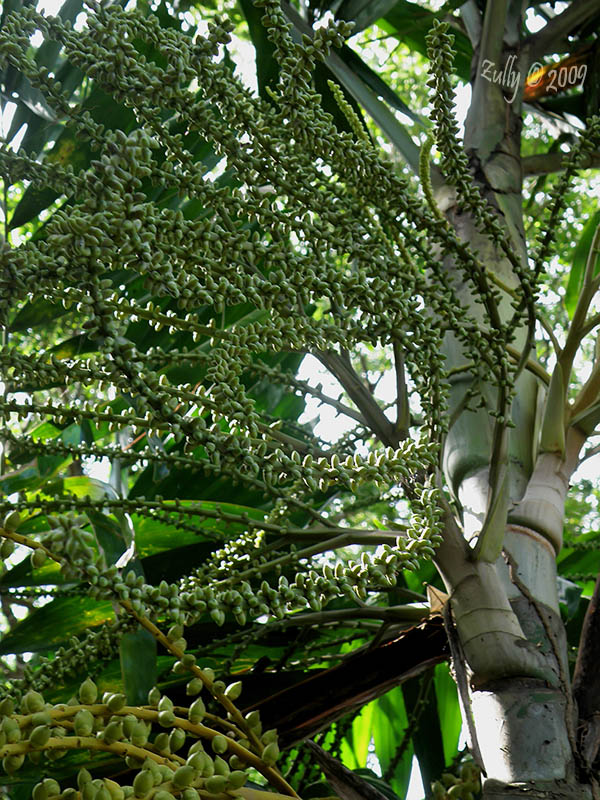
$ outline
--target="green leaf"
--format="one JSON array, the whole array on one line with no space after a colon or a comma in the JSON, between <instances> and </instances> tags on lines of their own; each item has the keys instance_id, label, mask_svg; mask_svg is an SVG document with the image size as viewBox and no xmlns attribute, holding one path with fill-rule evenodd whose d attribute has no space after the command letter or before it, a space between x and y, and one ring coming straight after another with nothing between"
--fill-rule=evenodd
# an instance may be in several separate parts
<instances>
[{"instance_id":1,"label":"green leaf","mask_svg":"<svg viewBox=\"0 0 600 800\"><path fill-rule=\"evenodd\" d=\"M462 720L456 686L446 663L436 665L434 677L440 728L443 738L443 746L445 763L449 764L456 755L460 733L462 728Z\"/></svg>"},{"instance_id":2,"label":"green leaf","mask_svg":"<svg viewBox=\"0 0 600 800\"><path fill-rule=\"evenodd\" d=\"M126 698L129 705L142 705L146 703L148 693L157 683L157 640L147 631L140 627L135 631L124 634L120 643L120 661Z\"/></svg>"},{"instance_id":3,"label":"green leaf","mask_svg":"<svg viewBox=\"0 0 600 800\"><path fill-rule=\"evenodd\" d=\"M401 758L397 760L398 748L402 742L408 726L408 720L403 695L402 686L397 686L375 701L372 722L372 733L376 754L380 764L383 776L390 784L395 793L400 797L404 797L409 783L412 764L413 750L412 742L407 742Z\"/></svg>"},{"instance_id":4,"label":"green leaf","mask_svg":"<svg viewBox=\"0 0 600 800\"><path fill-rule=\"evenodd\" d=\"M387 32L393 35L411 50L418 52L427 58L427 47L425 39L437 15L422 6L407 0L398 0L392 8L386 12L383 18L378 24ZM455 37L454 48L456 53L454 65L457 74L463 82L470 81L470 72L473 53L471 44L467 36L457 28L452 27L452 32Z\"/></svg>"},{"instance_id":5,"label":"green leaf","mask_svg":"<svg viewBox=\"0 0 600 800\"><path fill-rule=\"evenodd\" d=\"M372 734L372 722L376 701L374 701L363 707L360 713L356 716L348 733L342 744L340 755L343 764L350 769L355 769L366 765L368 750Z\"/></svg>"},{"instance_id":6,"label":"green leaf","mask_svg":"<svg viewBox=\"0 0 600 800\"><path fill-rule=\"evenodd\" d=\"M600 210L598 210L587 221L573 253L572 265L564 298L564 304L570 318L573 316L582 286L585 268L593 238L596 230L600 224ZM594 274L597 274L599 267L598 258L594 270Z\"/></svg>"},{"instance_id":7,"label":"green leaf","mask_svg":"<svg viewBox=\"0 0 600 800\"><path fill-rule=\"evenodd\" d=\"M111 603L107 601L98 601L85 597L59 597L42 607L33 611L0 640L0 655L44 651L51 649L68 640L71 636L83 633L87 628L94 627L114 618L114 611Z\"/></svg>"},{"instance_id":8,"label":"green leaf","mask_svg":"<svg viewBox=\"0 0 600 800\"><path fill-rule=\"evenodd\" d=\"M379 18L382 17L395 6L397 0L343 0L336 14L336 18L356 23L352 32L356 33L368 27Z\"/></svg>"},{"instance_id":9,"label":"green leaf","mask_svg":"<svg viewBox=\"0 0 600 800\"><path fill-rule=\"evenodd\" d=\"M424 788L429 797L431 783L438 778L444 770L445 762L443 743L443 734L438 711L438 706L435 692L434 669L430 669L421 676L412 679L402 684L402 689L408 716L419 715L416 724L412 729L411 737L418 762Z\"/></svg>"},{"instance_id":10,"label":"green leaf","mask_svg":"<svg viewBox=\"0 0 600 800\"><path fill-rule=\"evenodd\" d=\"M171 525L153 517L133 514L132 518L135 531L136 550L141 558L149 556L177 547L196 544L200 541L212 541L230 538L233 534L242 532L245 523L229 522L220 519L186 516L188 521L192 521L201 530L195 531L183 530L175 525ZM238 515L247 514L251 519L260 520L264 518L264 514L259 510L251 507L223 502L182 500L176 504L183 509L197 508L199 510L214 511L218 507L224 512ZM174 514L178 514L177 507L173 501L172 509ZM207 535L202 535L205 529Z\"/></svg>"}]
</instances>

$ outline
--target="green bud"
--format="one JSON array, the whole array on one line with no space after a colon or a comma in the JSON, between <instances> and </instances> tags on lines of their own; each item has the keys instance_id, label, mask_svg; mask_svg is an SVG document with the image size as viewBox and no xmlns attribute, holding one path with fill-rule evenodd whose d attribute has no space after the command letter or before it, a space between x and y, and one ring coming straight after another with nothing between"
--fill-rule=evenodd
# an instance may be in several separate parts
<instances>
[{"instance_id":1,"label":"green bud","mask_svg":"<svg viewBox=\"0 0 600 800\"><path fill-rule=\"evenodd\" d=\"M228 778L224 776L220 775L215 775L211 777L206 779L205 785L205 789L212 794L219 794L227 789Z\"/></svg>"},{"instance_id":2,"label":"green bud","mask_svg":"<svg viewBox=\"0 0 600 800\"><path fill-rule=\"evenodd\" d=\"M188 717L189 721L195 724L201 722L204 717L206 712L206 708L204 703L201 698L197 698L191 705L188 711Z\"/></svg>"},{"instance_id":3,"label":"green bud","mask_svg":"<svg viewBox=\"0 0 600 800\"><path fill-rule=\"evenodd\" d=\"M213 738L211 743L213 751L218 754L224 754L228 749L228 743L226 737L221 734L216 734L218 735Z\"/></svg>"},{"instance_id":4,"label":"green bud","mask_svg":"<svg viewBox=\"0 0 600 800\"><path fill-rule=\"evenodd\" d=\"M34 728L29 736L29 740L33 747L42 747L48 742L51 733L50 728L46 725L41 725Z\"/></svg>"},{"instance_id":5,"label":"green bud","mask_svg":"<svg viewBox=\"0 0 600 800\"><path fill-rule=\"evenodd\" d=\"M83 786L88 783L92 782L92 777L90 773L87 769L83 768L78 771L77 780L78 789L82 790Z\"/></svg>"},{"instance_id":6,"label":"green bud","mask_svg":"<svg viewBox=\"0 0 600 800\"><path fill-rule=\"evenodd\" d=\"M149 734L148 729L146 725L143 721L139 720L136 723L130 736L132 744L138 747L143 747L147 743Z\"/></svg>"},{"instance_id":7,"label":"green bud","mask_svg":"<svg viewBox=\"0 0 600 800\"><path fill-rule=\"evenodd\" d=\"M6 559L14 552L15 546L15 542L11 539L4 539L0 547L0 558Z\"/></svg>"},{"instance_id":8,"label":"green bud","mask_svg":"<svg viewBox=\"0 0 600 800\"><path fill-rule=\"evenodd\" d=\"M233 790L241 788L246 782L248 778L247 773L239 769L229 773L228 782L228 788Z\"/></svg>"},{"instance_id":9,"label":"green bud","mask_svg":"<svg viewBox=\"0 0 600 800\"><path fill-rule=\"evenodd\" d=\"M173 707L173 703L169 697L165 695L165 696L161 697L157 707L159 711L165 711L167 710L172 711Z\"/></svg>"},{"instance_id":10,"label":"green bud","mask_svg":"<svg viewBox=\"0 0 600 800\"><path fill-rule=\"evenodd\" d=\"M116 713L122 710L126 703L126 698L124 694L119 693L115 694L112 694L106 703L109 709L112 713Z\"/></svg>"},{"instance_id":11,"label":"green bud","mask_svg":"<svg viewBox=\"0 0 600 800\"><path fill-rule=\"evenodd\" d=\"M31 564L33 568L38 568L42 567L45 563L47 559L47 555L45 551L40 548L35 548L31 554L30 559Z\"/></svg>"},{"instance_id":12,"label":"green bud","mask_svg":"<svg viewBox=\"0 0 600 800\"><path fill-rule=\"evenodd\" d=\"M98 695L98 690L96 684L88 677L81 685L79 689L78 694L81 704L90 705L96 702Z\"/></svg>"},{"instance_id":13,"label":"green bud","mask_svg":"<svg viewBox=\"0 0 600 800\"><path fill-rule=\"evenodd\" d=\"M27 713L34 713L44 710L45 704L42 695L34 691L28 691L23 698L22 705Z\"/></svg>"},{"instance_id":14,"label":"green bud","mask_svg":"<svg viewBox=\"0 0 600 800\"><path fill-rule=\"evenodd\" d=\"M191 784L195 776L195 770L190 765L185 765L178 768L175 773L172 780L174 786L179 789L185 788Z\"/></svg>"},{"instance_id":15,"label":"green bud","mask_svg":"<svg viewBox=\"0 0 600 800\"><path fill-rule=\"evenodd\" d=\"M201 692L204 686L203 681L199 678L195 678L187 683L186 688L186 694L189 696L194 696Z\"/></svg>"},{"instance_id":16,"label":"green bud","mask_svg":"<svg viewBox=\"0 0 600 800\"><path fill-rule=\"evenodd\" d=\"M158 720L159 724L163 727L171 727L175 722L176 717L172 710L165 710L158 713Z\"/></svg>"},{"instance_id":17,"label":"green bud","mask_svg":"<svg viewBox=\"0 0 600 800\"><path fill-rule=\"evenodd\" d=\"M242 692L242 684L241 680L231 684L226 688L225 693L226 696L233 701L237 700L240 696Z\"/></svg>"},{"instance_id":18,"label":"green bud","mask_svg":"<svg viewBox=\"0 0 600 800\"><path fill-rule=\"evenodd\" d=\"M277 742L278 736L276 729L270 729L263 733L261 737L261 741L266 745L273 742Z\"/></svg>"},{"instance_id":19,"label":"green bud","mask_svg":"<svg viewBox=\"0 0 600 800\"><path fill-rule=\"evenodd\" d=\"M167 636L173 642L177 640L182 638L184 634L184 630L183 626L179 625L172 625L169 629Z\"/></svg>"},{"instance_id":20,"label":"green bud","mask_svg":"<svg viewBox=\"0 0 600 800\"><path fill-rule=\"evenodd\" d=\"M73 721L75 733L79 736L88 736L93 732L94 724L94 717L90 711L86 709L81 709L76 714Z\"/></svg>"},{"instance_id":21,"label":"green bud","mask_svg":"<svg viewBox=\"0 0 600 800\"><path fill-rule=\"evenodd\" d=\"M52 797L61 794L60 784L54 779L50 778L45 778L42 783L46 790L49 797Z\"/></svg>"},{"instance_id":22,"label":"green bud","mask_svg":"<svg viewBox=\"0 0 600 800\"><path fill-rule=\"evenodd\" d=\"M48 800L48 794L42 782L35 785L32 791L32 800Z\"/></svg>"},{"instance_id":23,"label":"green bud","mask_svg":"<svg viewBox=\"0 0 600 800\"><path fill-rule=\"evenodd\" d=\"M178 750L184 745L186 738L186 734L184 730L180 728L174 728L169 736L169 743L170 751L174 753Z\"/></svg>"},{"instance_id":24,"label":"green bud","mask_svg":"<svg viewBox=\"0 0 600 800\"><path fill-rule=\"evenodd\" d=\"M0 716L10 716L14 711L15 706L14 705L14 701L10 698L7 697L0 701Z\"/></svg>"},{"instance_id":25,"label":"green bud","mask_svg":"<svg viewBox=\"0 0 600 800\"><path fill-rule=\"evenodd\" d=\"M123 732L122 725L121 721L113 721L108 724L104 730L103 739L107 744L111 744L120 740L123 738Z\"/></svg>"},{"instance_id":26,"label":"green bud","mask_svg":"<svg viewBox=\"0 0 600 800\"><path fill-rule=\"evenodd\" d=\"M4 519L3 524L3 528L8 531L12 531L16 530L19 526L21 522L20 514L15 510L14 510L7 513Z\"/></svg>"},{"instance_id":27,"label":"green bud","mask_svg":"<svg viewBox=\"0 0 600 800\"><path fill-rule=\"evenodd\" d=\"M25 753L21 753L18 755L5 756L2 760L2 767L7 774L11 775L22 767L25 760Z\"/></svg>"},{"instance_id":28,"label":"green bud","mask_svg":"<svg viewBox=\"0 0 600 800\"><path fill-rule=\"evenodd\" d=\"M262 760L268 765L272 765L276 762L280 752L277 743L273 742L265 746L262 755Z\"/></svg>"},{"instance_id":29,"label":"green bud","mask_svg":"<svg viewBox=\"0 0 600 800\"><path fill-rule=\"evenodd\" d=\"M216 756L214 760L214 770L215 774L222 775L229 775L230 771L229 766L225 760L220 756Z\"/></svg>"},{"instance_id":30,"label":"green bud","mask_svg":"<svg viewBox=\"0 0 600 800\"><path fill-rule=\"evenodd\" d=\"M148 696L148 705L154 706L158 706L161 696L159 689L155 686L149 691Z\"/></svg>"},{"instance_id":31,"label":"green bud","mask_svg":"<svg viewBox=\"0 0 600 800\"><path fill-rule=\"evenodd\" d=\"M158 734L155 738L154 742L154 746L162 753L170 753L169 734L163 732ZM164 713L170 713L168 712L161 712Z\"/></svg>"},{"instance_id":32,"label":"green bud","mask_svg":"<svg viewBox=\"0 0 600 800\"><path fill-rule=\"evenodd\" d=\"M123 733L126 738L131 738L137 724L137 719L134 715L130 714L122 719L123 729Z\"/></svg>"},{"instance_id":33,"label":"green bud","mask_svg":"<svg viewBox=\"0 0 600 800\"><path fill-rule=\"evenodd\" d=\"M152 788L154 788L154 779L152 773L148 770L143 770L137 774L133 782L133 790L136 797L143 797L149 793Z\"/></svg>"}]
</instances>

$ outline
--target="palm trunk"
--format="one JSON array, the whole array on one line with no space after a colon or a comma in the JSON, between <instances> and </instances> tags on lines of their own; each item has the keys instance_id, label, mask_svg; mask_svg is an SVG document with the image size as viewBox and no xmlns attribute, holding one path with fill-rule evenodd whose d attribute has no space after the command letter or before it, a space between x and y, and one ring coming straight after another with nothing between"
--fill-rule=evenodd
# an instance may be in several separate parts
<instances>
[{"instance_id":1,"label":"palm trunk","mask_svg":"<svg viewBox=\"0 0 600 800\"><path fill-rule=\"evenodd\" d=\"M494 564L477 558L467 541L478 532L489 507L493 422L486 411L460 411L472 379L464 372L457 372L451 387L451 412L456 418L444 446L444 472L463 515L462 531L448 512L444 542L437 554L437 565L448 591L459 646L453 654L458 680L464 674L462 693L474 751L485 773L484 795L500 799L520 795L564 798L591 797L591 790L581 773L576 752L576 715L569 684L565 633L559 611L556 575L556 556L561 547L565 494L585 436L570 430L565 453L538 452L540 394L543 390L531 373L522 372L512 408L513 429L508 450L508 502L502 554ZM511 106L503 99L501 87L482 80L480 65L485 57L500 65L515 51L522 74L526 74L526 54L519 51L522 3L497 0L488 4L474 70L473 101L466 125L465 143L476 182L500 218L523 264L527 263L521 214L520 111L519 99ZM516 284L513 272L464 210L456 209L451 192L439 191L438 202L462 239L478 252L487 269L510 288ZM463 301L481 326L488 324L483 307L468 286L459 284L453 263L445 265ZM463 367L468 360L456 338L446 337L445 352L449 369ZM513 312L506 294L499 308L504 320ZM526 345L526 331L517 331L514 347L522 350ZM493 387L483 387L483 396L493 403Z\"/></svg>"}]
</instances>

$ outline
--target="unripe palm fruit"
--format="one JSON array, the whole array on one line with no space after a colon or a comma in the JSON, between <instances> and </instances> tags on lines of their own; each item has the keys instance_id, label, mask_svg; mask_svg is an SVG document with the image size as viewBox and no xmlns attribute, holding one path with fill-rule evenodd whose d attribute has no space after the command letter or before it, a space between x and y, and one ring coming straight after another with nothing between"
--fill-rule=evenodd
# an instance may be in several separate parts
<instances>
[{"instance_id":1,"label":"unripe palm fruit","mask_svg":"<svg viewBox=\"0 0 600 800\"><path fill-rule=\"evenodd\" d=\"M246 715L245 719L247 723L250 728L257 728L260 724L260 716L258 710L253 710Z\"/></svg>"},{"instance_id":2,"label":"unripe palm fruit","mask_svg":"<svg viewBox=\"0 0 600 800\"><path fill-rule=\"evenodd\" d=\"M126 698L124 694L118 693L111 695L107 702L108 709L113 713L120 712L126 703Z\"/></svg>"},{"instance_id":3,"label":"unripe palm fruit","mask_svg":"<svg viewBox=\"0 0 600 800\"><path fill-rule=\"evenodd\" d=\"M156 686L149 691L148 696L148 704L152 706L157 706L161 698L160 691Z\"/></svg>"},{"instance_id":4,"label":"unripe palm fruit","mask_svg":"<svg viewBox=\"0 0 600 800\"><path fill-rule=\"evenodd\" d=\"M175 722L175 714L170 710L166 710L158 712L158 720L159 724L163 727L171 727Z\"/></svg>"},{"instance_id":5,"label":"unripe palm fruit","mask_svg":"<svg viewBox=\"0 0 600 800\"><path fill-rule=\"evenodd\" d=\"M186 738L185 731L180 728L174 728L169 737L169 746L172 753L173 753L180 749L184 745Z\"/></svg>"},{"instance_id":6,"label":"unripe palm fruit","mask_svg":"<svg viewBox=\"0 0 600 800\"><path fill-rule=\"evenodd\" d=\"M21 520L19 512L15 510L8 512L5 517L3 523L3 528L10 531L14 531L20 526Z\"/></svg>"},{"instance_id":7,"label":"unripe palm fruit","mask_svg":"<svg viewBox=\"0 0 600 800\"><path fill-rule=\"evenodd\" d=\"M215 774L228 776L230 772L229 766L225 760L219 756L216 756L214 760L214 768Z\"/></svg>"},{"instance_id":8,"label":"unripe palm fruit","mask_svg":"<svg viewBox=\"0 0 600 800\"><path fill-rule=\"evenodd\" d=\"M86 709L80 709L75 716L73 721L75 733L79 736L88 736L92 733L94 726L94 716Z\"/></svg>"},{"instance_id":9,"label":"unripe palm fruit","mask_svg":"<svg viewBox=\"0 0 600 800\"><path fill-rule=\"evenodd\" d=\"M197 698L190 706L188 713L188 717L189 721L195 724L201 722L204 717L206 712L206 708L204 703L201 698Z\"/></svg>"},{"instance_id":10,"label":"unripe palm fruit","mask_svg":"<svg viewBox=\"0 0 600 800\"><path fill-rule=\"evenodd\" d=\"M191 784L195 776L196 772L192 766L184 765L177 769L173 777L172 782L175 787L179 789L185 788Z\"/></svg>"},{"instance_id":11,"label":"unripe palm fruit","mask_svg":"<svg viewBox=\"0 0 600 800\"><path fill-rule=\"evenodd\" d=\"M443 800L446 796L446 792L445 788L439 781L435 781L432 785L432 789L434 800Z\"/></svg>"},{"instance_id":12,"label":"unripe palm fruit","mask_svg":"<svg viewBox=\"0 0 600 800\"><path fill-rule=\"evenodd\" d=\"M277 741L278 737L277 731L274 729L269 729L263 733L261 737L261 741L266 745Z\"/></svg>"},{"instance_id":13,"label":"unripe palm fruit","mask_svg":"<svg viewBox=\"0 0 600 800\"><path fill-rule=\"evenodd\" d=\"M19 770L23 763L25 758L25 754L13 754L5 757L2 761L2 765L4 769L7 774L11 774Z\"/></svg>"},{"instance_id":14,"label":"unripe palm fruit","mask_svg":"<svg viewBox=\"0 0 600 800\"><path fill-rule=\"evenodd\" d=\"M228 743L226 737L220 734L218 734L212 739L212 743L211 743L213 751L218 754L223 754L227 751L228 747Z\"/></svg>"},{"instance_id":15,"label":"unripe palm fruit","mask_svg":"<svg viewBox=\"0 0 600 800\"><path fill-rule=\"evenodd\" d=\"M172 711L173 707L173 703L169 697L165 695L161 697L158 703L157 708L159 712L168 710Z\"/></svg>"},{"instance_id":16,"label":"unripe palm fruit","mask_svg":"<svg viewBox=\"0 0 600 800\"><path fill-rule=\"evenodd\" d=\"M225 689L225 694L229 699L233 701L237 700L240 696L242 692L242 684L241 680L231 684Z\"/></svg>"},{"instance_id":17,"label":"unripe palm fruit","mask_svg":"<svg viewBox=\"0 0 600 800\"><path fill-rule=\"evenodd\" d=\"M153 800L175 800L175 797L169 792L165 790L160 790L153 795Z\"/></svg>"},{"instance_id":18,"label":"unripe palm fruit","mask_svg":"<svg viewBox=\"0 0 600 800\"><path fill-rule=\"evenodd\" d=\"M124 792L122 788L119 784L114 781L110 779L105 779L104 782L107 789L110 794L111 800L124 800ZM64 797L64 791L63 794Z\"/></svg>"},{"instance_id":19,"label":"unripe palm fruit","mask_svg":"<svg viewBox=\"0 0 600 800\"><path fill-rule=\"evenodd\" d=\"M133 782L133 789L136 797L143 797L148 794L150 790L154 787L154 781L152 773L148 770L143 770L137 774Z\"/></svg>"},{"instance_id":20,"label":"unripe palm fruit","mask_svg":"<svg viewBox=\"0 0 600 800\"><path fill-rule=\"evenodd\" d=\"M92 781L92 777L88 770L84 768L79 770L77 777L77 784L80 791L86 783L90 783Z\"/></svg>"},{"instance_id":21,"label":"unripe palm fruit","mask_svg":"<svg viewBox=\"0 0 600 800\"><path fill-rule=\"evenodd\" d=\"M195 788L192 787L185 789L181 796L183 800L200 800L200 796Z\"/></svg>"},{"instance_id":22,"label":"unripe palm fruit","mask_svg":"<svg viewBox=\"0 0 600 800\"><path fill-rule=\"evenodd\" d=\"M34 728L31 733L29 737L29 742L35 747L43 747L48 741L50 737L50 728L46 725L41 725Z\"/></svg>"},{"instance_id":23,"label":"unripe palm fruit","mask_svg":"<svg viewBox=\"0 0 600 800\"><path fill-rule=\"evenodd\" d=\"M0 547L0 558L5 559L11 555L15 548L15 542L11 539L4 539Z\"/></svg>"},{"instance_id":24,"label":"unripe palm fruit","mask_svg":"<svg viewBox=\"0 0 600 800\"><path fill-rule=\"evenodd\" d=\"M445 772L441 776L441 780L444 786L448 787L455 784L459 781L454 774Z\"/></svg>"},{"instance_id":25,"label":"unripe palm fruit","mask_svg":"<svg viewBox=\"0 0 600 800\"><path fill-rule=\"evenodd\" d=\"M48 796L47 790L46 790L42 782L35 785L32 791L32 800L47 800Z\"/></svg>"},{"instance_id":26,"label":"unripe palm fruit","mask_svg":"<svg viewBox=\"0 0 600 800\"><path fill-rule=\"evenodd\" d=\"M22 705L27 713L34 713L44 710L45 704L42 695L34 691L28 691L23 698Z\"/></svg>"},{"instance_id":27,"label":"unripe palm fruit","mask_svg":"<svg viewBox=\"0 0 600 800\"><path fill-rule=\"evenodd\" d=\"M194 696L198 694L203 688L204 684L200 678L195 678L187 683L186 688L186 694L189 696Z\"/></svg>"},{"instance_id":28,"label":"unripe palm fruit","mask_svg":"<svg viewBox=\"0 0 600 800\"><path fill-rule=\"evenodd\" d=\"M143 721L139 720L134 726L131 735L131 743L138 747L143 747L147 743L148 739L148 731L147 727Z\"/></svg>"},{"instance_id":29,"label":"unripe palm fruit","mask_svg":"<svg viewBox=\"0 0 600 800\"><path fill-rule=\"evenodd\" d=\"M277 743L273 742L265 746L262 755L262 760L268 765L272 765L276 762L280 752Z\"/></svg>"},{"instance_id":30,"label":"unripe palm fruit","mask_svg":"<svg viewBox=\"0 0 600 800\"><path fill-rule=\"evenodd\" d=\"M123 729L123 733L126 738L130 738L134 730L137 723L137 718L131 714L122 719Z\"/></svg>"},{"instance_id":31,"label":"unripe palm fruit","mask_svg":"<svg viewBox=\"0 0 600 800\"><path fill-rule=\"evenodd\" d=\"M122 725L121 721L114 721L109 723L106 727L104 731L103 738L107 744L111 744L120 740L123 738L123 732Z\"/></svg>"},{"instance_id":32,"label":"unripe palm fruit","mask_svg":"<svg viewBox=\"0 0 600 800\"><path fill-rule=\"evenodd\" d=\"M14 701L10 698L4 698L0 703L0 716L10 716L14 711Z\"/></svg>"},{"instance_id":33,"label":"unripe palm fruit","mask_svg":"<svg viewBox=\"0 0 600 800\"><path fill-rule=\"evenodd\" d=\"M61 792L60 786L58 782L51 778L45 778L42 783L46 790L49 797L52 797L60 794Z\"/></svg>"},{"instance_id":34,"label":"unripe palm fruit","mask_svg":"<svg viewBox=\"0 0 600 800\"><path fill-rule=\"evenodd\" d=\"M32 553L30 557L30 561L33 568L38 568L44 565L47 559L47 555L45 551L40 548L36 548Z\"/></svg>"},{"instance_id":35,"label":"unripe palm fruit","mask_svg":"<svg viewBox=\"0 0 600 800\"><path fill-rule=\"evenodd\" d=\"M247 776L245 772L240 770L235 770L229 774L228 779L228 788L233 790L241 788L245 784L247 780Z\"/></svg>"},{"instance_id":36,"label":"unripe palm fruit","mask_svg":"<svg viewBox=\"0 0 600 800\"><path fill-rule=\"evenodd\" d=\"M162 753L170 753L169 736L167 733L163 732L156 736L154 742L154 746ZM162 713L168 713L167 711Z\"/></svg>"},{"instance_id":37,"label":"unripe palm fruit","mask_svg":"<svg viewBox=\"0 0 600 800\"><path fill-rule=\"evenodd\" d=\"M96 684L88 677L81 685L79 689L78 694L81 704L90 705L96 702L98 695L98 690Z\"/></svg>"},{"instance_id":38,"label":"unripe palm fruit","mask_svg":"<svg viewBox=\"0 0 600 800\"><path fill-rule=\"evenodd\" d=\"M212 794L218 794L222 792L227 788L228 778L224 776L220 775L214 775L211 777L206 779L205 784L205 789Z\"/></svg>"}]
</instances>

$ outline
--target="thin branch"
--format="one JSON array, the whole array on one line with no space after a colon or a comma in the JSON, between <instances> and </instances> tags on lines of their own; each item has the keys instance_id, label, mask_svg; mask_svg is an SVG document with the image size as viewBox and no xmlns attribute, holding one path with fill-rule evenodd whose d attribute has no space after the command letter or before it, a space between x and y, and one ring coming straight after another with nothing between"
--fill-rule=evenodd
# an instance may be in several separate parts
<instances>
[{"instance_id":1,"label":"thin branch","mask_svg":"<svg viewBox=\"0 0 600 800\"><path fill-rule=\"evenodd\" d=\"M566 154L561 151L524 157L521 162L524 177L545 175L563 171L565 167L564 162ZM595 169L600 168L600 151L583 155L581 166L582 169L590 168Z\"/></svg>"},{"instance_id":2,"label":"thin branch","mask_svg":"<svg viewBox=\"0 0 600 800\"><path fill-rule=\"evenodd\" d=\"M529 45L530 64L547 54L567 51L570 47L569 36L573 34L576 30L594 19L600 12L600 0L574 0L563 12L552 19L539 31L526 38L524 45Z\"/></svg>"},{"instance_id":3,"label":"thin branch","mask_svg":"<svg viewBox=\"0 0 600 800\"><path fill-rule=\"evenodd\" d=\"M475 0L469 0L460 7L460 15L469 38L474 49L477 47L481 39L482 27L482 19L481 14Z\"/></svg>"},{"instance_id":4,"label":"thin branch","mask_svg":"<svg viewBox=\"0 0 600 800\"><path fill-rule=\"evenodd\" d=\"M400 437L396 431L393 424L386 416L367 388L360 379L351 364L349 356L340 354L330 351L316 351L314 355L337 379L361 413L367 425L385 446L397 447L400 441Z\"/></svg>"},{"instance_id":5,"label":"thin branch","mask_svg":"<svg viewBox=\"0 0 600 800\"><path fill-rule=\"evenodd\" d=\"M564 347L559 359L562 367L565 380L568 381L572 369L573 361L586 329L586 317L591 302L598 288L599 278L594 276L595 266L600 249L600 227L599 225L594 234L585 267L582 286Z\"/></svg>"}]
</instances>

